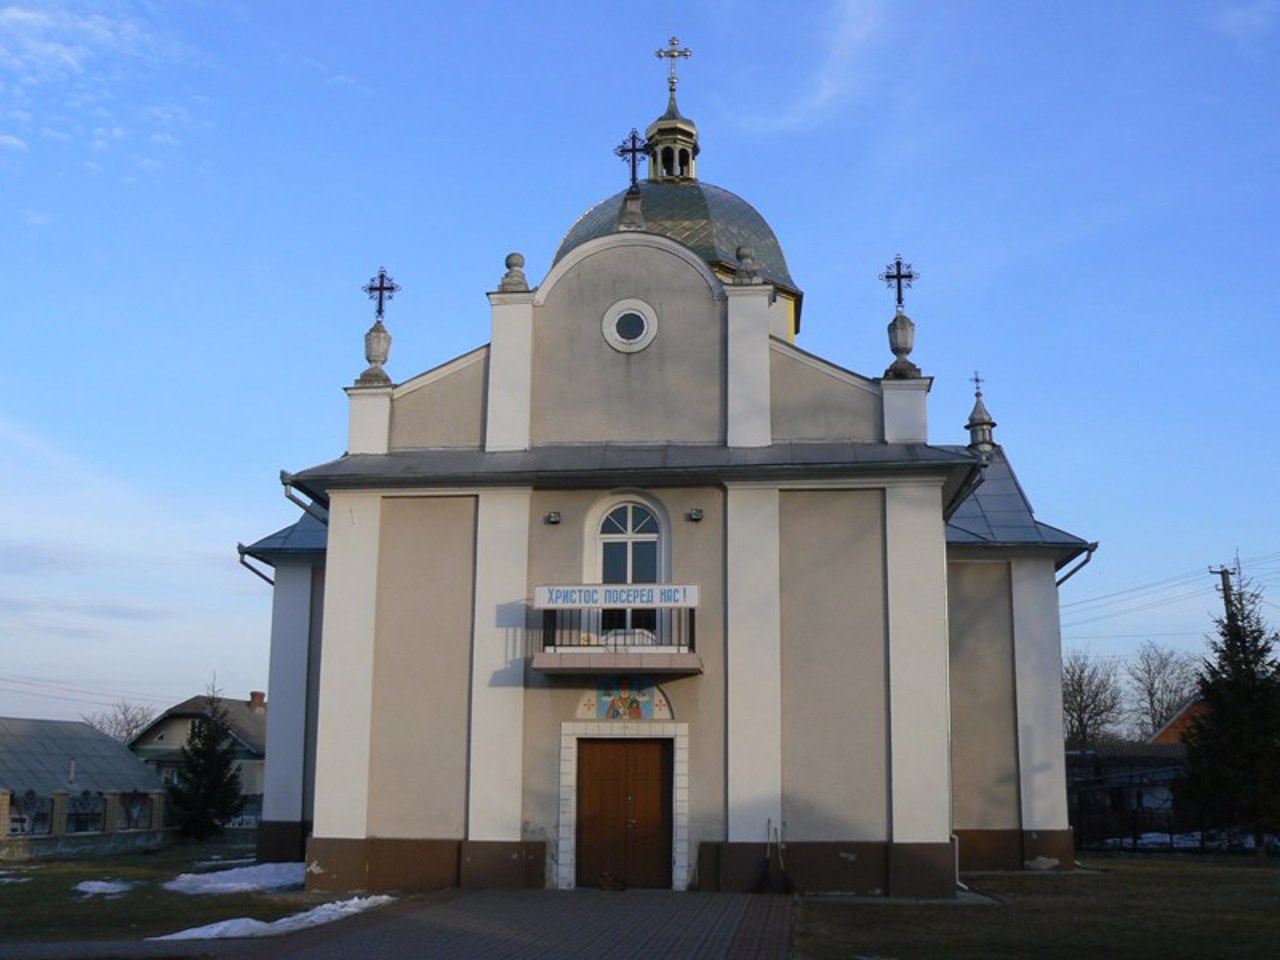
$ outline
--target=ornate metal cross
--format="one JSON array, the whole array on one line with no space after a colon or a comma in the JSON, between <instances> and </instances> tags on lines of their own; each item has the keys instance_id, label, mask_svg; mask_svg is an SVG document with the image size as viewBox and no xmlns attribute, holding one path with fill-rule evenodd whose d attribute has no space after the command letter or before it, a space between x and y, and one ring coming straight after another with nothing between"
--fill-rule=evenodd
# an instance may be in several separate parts
<instances>
[{"instance_id":1,"label":"ornate metal cross","mask_svg":"<svg viewBox=\"0 0 1280 960\"><path fill-rule=\"evenodd\" d=\"M680 48L680 42L677 37L673 36L668 40L668 48L656 50L656 56L661 59L669 60L669 76L668 83L670 92L674 94L678 80L676 70L676 66L678 59L691 57L692 51L687 48Z\"/></svg>"},{"instance_id":2,"label":"ornate metal cross","mask_svg":"<svg viewBox=\"0 0 1280 960\"><path fill-rule=\"evenodd\" d=\"M898 313L902 313L904 304L903 295L904 288L911 288L914 281L920 278L920 274L913 271L910 263L904 264L900 255L896 255L894 262L886 266L886 271L878 276L889 286L896 286L896 305Z\"/></svg>"},{"instance_id":3,"label":"ornate metal cross","mask_svg":"<svg viewBox=\"0 0 1280 960\"><path fill-rule=\"evenodd\" d=\"M978 395L981 395L981 385L986 381L980 377L979 372L975 370L970 382L973 382L975 386L975 390Z\"/></svg>"},{"instance_id":4,"label":"ornate metal cross","mask_svg":"<svg viewBox=\"0 0 1280 960\"><path fill-rule=\"evenodd\" d=\"M633 188L637 185L637 166L638 158L645 153L647 145L645 141L639 137L637 130L633 128L628 137L624 139L620 145L614 149L614 153L625 161L629 159L630 165L630 183Z\"/></svg>"},{"instance_id":5,"label":"ornate metal cross","mask_svg":"<svg viewBox=\"0 0 1280 960\"><path fill-rule=\"evenodd\" d=\"M401 289L387 273L385 268L380 268L376 276L370 279L369 283L362 287L362 291L368 295L369 299L377 301L376 312L376 318L381 320L384 314L385 301L393 299L395 293Z\"/></svg>"}]
</instances>

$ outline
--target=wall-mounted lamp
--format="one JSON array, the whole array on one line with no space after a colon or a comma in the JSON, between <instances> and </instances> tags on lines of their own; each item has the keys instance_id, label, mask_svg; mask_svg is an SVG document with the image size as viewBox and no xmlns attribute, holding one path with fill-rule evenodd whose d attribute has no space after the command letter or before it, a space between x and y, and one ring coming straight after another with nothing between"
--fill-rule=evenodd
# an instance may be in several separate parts
<instances>
[{"instance_id":1,"label":"wall-mounted lamp","mask_svg":"<svg viewBox=\"0 0 1280 960\"><path fill-rule=\"evenodd\" d=\"M544 518L544 522L549 525L557 525L561 523L561 514L557 511L551 511L546 514Z\"/></svg>"},{"instance_id":2,"label":"wall-mounted lamp","mask_svg":"<svg viewBox=\"0 0 1280 960\"><path fill-rule=\"evenodd\" d=\"M700 508L691 508L686 514L686 519L692 522L702 522L704 515L704 511Z\"/></svg>"}]
</instances>

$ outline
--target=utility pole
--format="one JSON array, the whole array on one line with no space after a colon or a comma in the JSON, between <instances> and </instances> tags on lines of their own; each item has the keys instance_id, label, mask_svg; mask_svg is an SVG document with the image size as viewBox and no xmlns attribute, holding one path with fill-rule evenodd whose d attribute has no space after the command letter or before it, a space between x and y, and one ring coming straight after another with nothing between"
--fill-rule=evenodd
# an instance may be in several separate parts
<instances>
[{"instance_id":1,"label":"utility pole","mask_svg":"<svg viewBox=\"0 0 1280 960\"><path fill-rule=\"evenodd\" d=\"M1220 576L1222 585L1222 593L1227 624L1229 629L1234 632L1236 625L1235 607L1232 599L1230 578L1231 574L1231 569L1224 566L1218 569L1209 568L1209 574Z\"/></svg>"}]
</instances>

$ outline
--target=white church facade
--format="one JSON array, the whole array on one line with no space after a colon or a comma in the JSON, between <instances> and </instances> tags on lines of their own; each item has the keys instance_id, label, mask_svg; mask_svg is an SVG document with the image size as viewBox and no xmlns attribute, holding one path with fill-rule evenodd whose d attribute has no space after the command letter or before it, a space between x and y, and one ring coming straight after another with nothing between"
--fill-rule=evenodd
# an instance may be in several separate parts
<instances>
[{"instance_id":1,"label":"white church facade","mask_svg":"<svg viewBox=\"0 0 1280 960\"><path fill-rule=\"evenodd\" d=\"M395 384L383 370L388 348L381 317L367 338L369 367L352 387L345 455L284 478L306 512L297 523L243 550L275 568L267 764L260 856L308 861L308 886L325 890L423 889L446 886L618 886L742 890L786 881L799 889L950 897L960 869L1072 863L1063 756L1057 581L1088 559L1092 544L1035 520L978 396L966 445L933 445L926 432L929 380L909 361L911 322L900 313L891 325L895 359L883 376L857 374L797 346L802 299L771 228L746 201L696 178L697 128L677 110L673 82L668 110L647 129L648 177L590 209L567 234L546 277L531 287L515 254L494 293L490 342L444 365Z\"/></svg>"}]
</instances>

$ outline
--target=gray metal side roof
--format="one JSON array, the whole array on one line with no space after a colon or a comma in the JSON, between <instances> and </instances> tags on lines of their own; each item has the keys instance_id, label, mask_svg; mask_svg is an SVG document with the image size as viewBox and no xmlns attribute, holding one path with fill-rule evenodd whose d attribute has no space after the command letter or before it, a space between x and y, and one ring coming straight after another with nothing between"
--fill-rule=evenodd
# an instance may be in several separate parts
<instances>
[{"instance_id":1,"label":"gray metal side roof","mask_svg":"<svg viewBox=\"0 0 1280 960\"><path fill-rule=\"evenodd\" d=\"M123 744L82 722L9 718L0 718L0 789L7 789L19 795L31 790L42 797L57 792L79 793L84 790L103 793L156 792L164 789L158 777ZM74 760L74 780L70 779Z\"/></svg>"},{"instance_id":2,"label":"gray metal side roof","mask_svg":"<svg viewBox=\"0 0 1280 960\"><path fill-rule=\"evenodd\" d=\"M1059 562L1065 562L1087 548L1087 541L1036 519L1031 506L1003 450L997 447L983 468L982 482L957 508L948 521L947 540L949 545L1014 546L1029 546L1049 548L1066 554Z\"/></svg>"},{"instance_id":3,"label":"gray metal side roof","mask_svg":"<svg viewBox=\"0 0 1280 960\"><path fill-rule=\"evenodd\" d=\"M282 556L325 552L327 544L327 527L312 515L304 512L295 523L264 537L245 548L245 553L264 562L271 563Z\"/></svg>"}]
</instances>

